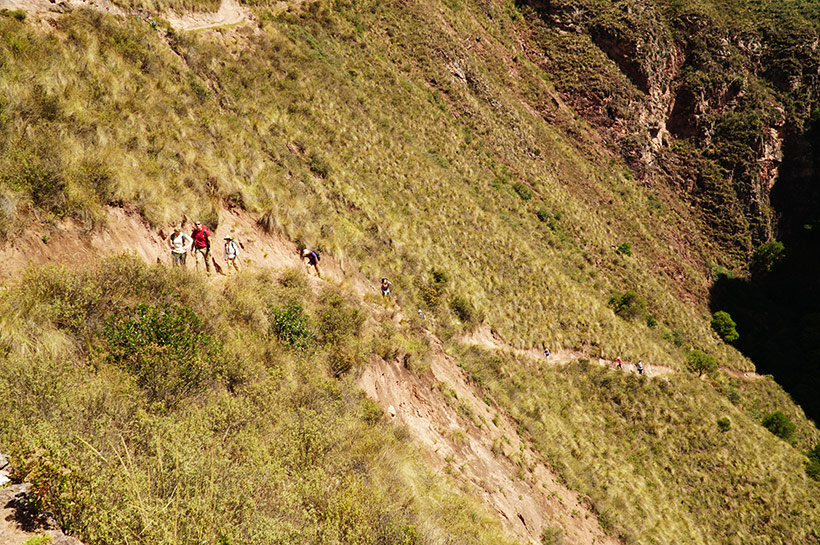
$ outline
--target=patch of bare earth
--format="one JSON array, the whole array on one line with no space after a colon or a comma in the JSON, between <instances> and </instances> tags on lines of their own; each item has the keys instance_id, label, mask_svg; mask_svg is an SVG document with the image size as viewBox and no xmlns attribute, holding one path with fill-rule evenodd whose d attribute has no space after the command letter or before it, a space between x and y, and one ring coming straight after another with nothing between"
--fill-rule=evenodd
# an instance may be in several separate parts
<instances>
[{"instance_id":1,"label":"patch of bare earth","mask_svg":"<svg viewBox=\"0 0 820 545\"><path fill-rule=\"evenodd\" d=\"M361 374L357 382L363 390L385 408L390 419L407 426L413 438L424 447L434 468L438 471L446 471L468 484L476 496L482 499L489 508L498 514L508 533L527 543L540 543L540 536L545 528L560 529L567 544L617 544L617 540L602 530L597 517L583 497L561 484L557 476L545 465L526 439L519 436L516 426L492 400L482 394L443 349L439 340L431 336L433 355L429 372L420 377L404 367L401 362L377 360Z\"/></svg>"},{"instance_id":2,"label":"patch of bare earth","mask_svg":"<svg viewBox=\"0 0 820 545\"><path fill-rule=\"evenodd\" d=\"M175 30L189 31L200 30L217 27L234 25L251 20L251 13L246 9L236 0L222 0L219 10L216 12L202 12L168 13L163 16L171 25Z\"/></svg>"}]
</instances>

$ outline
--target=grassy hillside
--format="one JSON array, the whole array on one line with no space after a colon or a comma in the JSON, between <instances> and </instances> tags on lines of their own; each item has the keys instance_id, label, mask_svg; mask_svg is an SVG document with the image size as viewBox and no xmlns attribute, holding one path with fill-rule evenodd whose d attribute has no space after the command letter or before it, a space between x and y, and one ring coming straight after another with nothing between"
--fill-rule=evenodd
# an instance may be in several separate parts
<instances>
[{"instance_id":1,"label":"grassy hillside","mask_svg":"<svg viewBox=\"0 0 820 545\"><path fill-rule=\"evenodd\" d=\"M381 409L356 389L350 375L335 378L352 366L364 364L384 342L373 335L373 318L358 304L330 288L313 294L301 272L247 273L217 288L196 276L157 266L149 268L131 256L101 262L81 273L54 267L30 270L19 287L4 291L0 303L2 324L0 390L0 444L11 454L17 475L31 481L39 508L55 513L65 530L89 543L341 543L409 545L419 543L508 543L496 523L480 510L475 501L459 495L457 486L440 476L434 476L411 446L402 428L383 424Z\"/></svg>"},{"instance_id":2,"label":"grassy hillside","mask_svg":"<svg viewBox=\"0 0 820 545\"><path fill-rule=\"evenodd\" d=\"M609 357L619 354L680 366L683 354L676 344L708 350L729 366L750 366L710 334L704 298L717 257L697 228L696 217L668 189L637 184L624 166L601 150L595 135L558 102L545 74L520 56L510 25L521 17L512 5L497 6L489 13L465 5L311 4L296 14L260 12L260 26L211 35L180 35L145 21L79 11L57 19L47 34L30 24L4 17L3 184L7 232L31 217L29 205L46 220L70 214L93 228L106 204L129 204L158 227L196 216L216 224L220 204L237 205L264 215L268 225L289 237L357 261L366 273L391 276L408 301L440 312L443 324L452 323L449 298L458 294L505 337L518 344L576 347ZM614 315L606 303L614 293L633 290L646 300L646 313L628 321ZM430 282L432 269L447 274L451 283L444 301L425 300L418 285ZM549 123L544 117L561 119L564 130ZM631 256L614 250L627 243Z\"/></svg>"},{"instance_id":3,"label":"grassy hillside","mask_svg":"<svg viewBox=\"0 0 820 545\"><path fill-rule=\"evenodd\" d=\"M84 9L44 19L0 14L0 232L6 242L34 223L56 228L67 217L93 230L105 222L109 205L134 209L157 229L199 218L214 227L223 208L240 207L258 216L262 227L346 261L373 278L389 276L406 317L423 308L464 366L517 420L568 485L590 496L602 524L626 543L810 543L817 540L817 484L806 477L802 453L818 440L816 428L771 380L733 382L716 374L703 381L684 371L690 350L702 350L722 365L749 371L754 364L719 339L710 326L709 291L713 278L732 269L770 226L766 210L746 210L726 165L680 134L651 176L573 98L588 76L569 69L593 65L591 82L612 87L622 128L644 128L626 113L643 99L638 85L584 34L546 28L538 3L467 1L318 1L285 8L254 2L255 24L188 34L176 32L159 18L118 17ZM350 370L396 351L383 343L422 345L416 323L385 342L368 311L344 292L312 293L298 274L247 273L224 285L118 258L83 273L34 268L1 299L0 447L10 449L21 474L33 478L40 502L89 543L205 541L209 543L499 543L498 529L471 502L425 471L402 431L381 423L378 408L355 391ZM667 379L645 381L583 364L539 370L508 355L469 351L452 339L483 322L516 348L570 348L592 357L638 360L683 371ZM759 425L763 415L781 409L799 426L792 446ZM209 9L205 4L167 3L163 7ZM727 224L713 221L728 202ZM732 421L728 432L717 429L722 416Z\"/></svg>"},{"instance_id":4,"label":"grassy hillside","mask_svg":"<svg viewBox=\"0 0 820 545\"><path fill-rule=\"evenodd\" d=\"M454 345L451 349L461 365L515 417L541 451L571 487L589 495L604 527L627 543L806 543L816 542L820 484L806 477L803 451L812 448L820 434L770 378L748 381L729 380L726 376L705 382L691 375L678 374L649 379L602 368L583 359L565 367L535 366L510 354ZM791 439L795 449L759 424L762 416L783 409L799 429ZM724 432L717 423L720 418L728 418L730 428Z\"/></svg>"}]
</instances>

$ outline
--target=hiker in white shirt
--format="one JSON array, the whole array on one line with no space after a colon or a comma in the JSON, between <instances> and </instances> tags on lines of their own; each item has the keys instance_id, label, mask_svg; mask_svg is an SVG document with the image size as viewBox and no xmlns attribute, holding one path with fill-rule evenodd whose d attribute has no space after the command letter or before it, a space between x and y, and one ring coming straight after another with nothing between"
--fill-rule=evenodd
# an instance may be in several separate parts
<instances>
[{"instance_id":1,"label":"hiker in white shirt","mask_svg":"<svg viewBox=\"0 0 820 545\"><path fill-rule=\"evenodd\" d=\"M232 236L229 235L224 238L225 242L224 251L224 256L227 264L226 267L226 274L230 275L230 269L232 265L236 272L239 272L237 262L238 252L238 248L235 242L233 241Z\"/></svg>"},{"instance_id":2,"label":"hiker in white shirt","mask_svg":"<svg viewBox=\"0 0 820 545\"><path fill-rule=\"evenodd\" d=\"M193 241L187 234L181 232L179 227L175 227L168 240L168 244L171 249L172 262L174 266L178 266L185 267L186 261L187 253L191 246Z\"/></svg>"}]
</instances>

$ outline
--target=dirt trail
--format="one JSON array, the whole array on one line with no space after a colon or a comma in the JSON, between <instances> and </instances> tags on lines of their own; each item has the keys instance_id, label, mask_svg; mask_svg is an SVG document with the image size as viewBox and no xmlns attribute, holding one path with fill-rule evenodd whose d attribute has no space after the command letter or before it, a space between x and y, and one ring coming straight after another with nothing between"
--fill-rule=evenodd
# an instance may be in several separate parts
<instances>
[{"instance_id":1,"label":"dirt trail","mask_svg":"<svg viewBox=\"0 0 820 545\"><path fill-rule=\"evenodd\" d=\"M193 31L234 25L253 20L251 12L240 4L237 0L222 0L220 7L216 12L187 12L183 13L169 12L159 14L158 17L165 19L175 30L184 31ZM152 15L142 10L130 12L114 4L109 0L0 0L0 9L22 10L31 13L61 13L80 8L87 8L123 16L136 16L146 18Z\"/></svg>"},{"instance_id":2,"label":"dirt trail","mask_svg":"<svg viewBox=\"0 0 820 545\"><path fill-rule=\"evenodd\" d=\"M168 13L163 16L176 30L189 31L201 30L215 27L235 25L252 19L250 11L241 6L237 0L222 0L219 10L216 12L190 12L182 14L172 13Z\"/></svg>"}]
</instances>

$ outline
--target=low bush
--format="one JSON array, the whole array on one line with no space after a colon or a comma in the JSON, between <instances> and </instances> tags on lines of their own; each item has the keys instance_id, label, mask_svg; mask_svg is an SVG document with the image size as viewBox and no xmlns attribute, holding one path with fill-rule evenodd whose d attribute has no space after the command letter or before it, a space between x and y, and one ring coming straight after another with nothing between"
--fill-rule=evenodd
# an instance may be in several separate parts
<instances>
[{"instance_id":1,"label":"low bush","mask_svg":"<svg viewBox=\"0 0 820 545\"><path fill-rule=\"evenodd\" d=\"M750 270L754 278L759 278L767 275L773 271L776 266L785 256L785 248L782 242L776 241L771 241L760 246L754 250L751 259Z\"/></svg>"},{"instance_id":2,"label":"low bush","mask_svg":"<svg viewBox=\"0 0 820 545\"><path fill-rule=\"evenodd\" d=\"M480 319L479 314L471 302L462 295L456 294L450 299L450 307L462 323L467 326L474 326Z\"/></svg>"},{"instance_id":3,"label":"low bush","mask_svg":"<svg viewBox=\"0 0 820 545\"><path fill-rule=\"evenodd\" d=\"M520 198L525 202L529 201L533 198L533 194L531 189L525 184L521 182L515 182L512 186L513 189Z\"/></svg>"},{"instance_id":4,"label":"low bush","mask_svg":"<svg viewBox=\"0 0 820 545\"><path fill-rule=\"evenodd\" d=\"M318 311L318 323L317 327L320 341L325 344L332 344L337 345L350 338L358 336L361 332L365 317L358 305L353 300L347 299L338 291L331 289L324 289L319 298L320 307Z\"/></svg>"},{"instance_id":5,"label":"low bush","mask_svg":"<svg viewBox=\"0 0 820 545\"><path fill-rule=\"evenodd\" d=\"M727 417L722 417L717 420L717 425L720 431L722 432L726 432L730 430L731 428L731 422L729 418Z\"/></svg>"},{"instance_id":6,"label":"low bush","mask_svg":"<svg viewBox=\"0 0 820 545\"><path fill-rule=\"evenodd\" d=\"M632 254L631 244L628 242L624 242L616 247L616 253L627 256L631 256Z\"/></svg>"},{"instance_id":7,"label":"low bush","mask_svg":"<svg viewBox=\"0 0 820 545\"><path fill-rule=\"evenodd\" d=\"M203 389L207 380L215 375L221 356L221 345L205 332L202 321L190 308L177 305L165 305L160 307L149 305L139 305L136 309L112 316L105 324L104 332L109 348L109 359L122 366L136 377L138 385L144 389L150 402L163 402L168 409L177 406L181 400Z\"/></svg>"},{"instance_id":8,"label":"low bush","mask_svg":"<svg viewBox=\"0 0 820 545\"><path fill-rule=\"evenodd\" d=\"M763 426L767 428L772 433L780 438L788 441L792 436L796 428L796 427L785 414L780 411L776 411L765 416L762 421Z\"/></svg>"},{"instance_id":9,"label":"low bush","mask_svg":"<svg viewBox=\"0 0 820 545\"><path fill-rule=\"evenodd\" d=\"M613 310L617 316L626 319L636 319L645 315L647 303L644 297L631 290L623 293L617 292L610 297L608 304Z\"/></svg>"},{"instance_id":10,"label":"low bush","mask_svg":"<svg viewBox=\"0 0 820 545\"><path fill-rule=\"evenodd\" d=\"M308 318L300 304L295 302L288 304L282 308L276 307L269 308L270 324L270 329L280 341L294 348L301 350L309 348L314 344L316 336L314 332L309 325Z\"/></svg>"}]
</instances>

